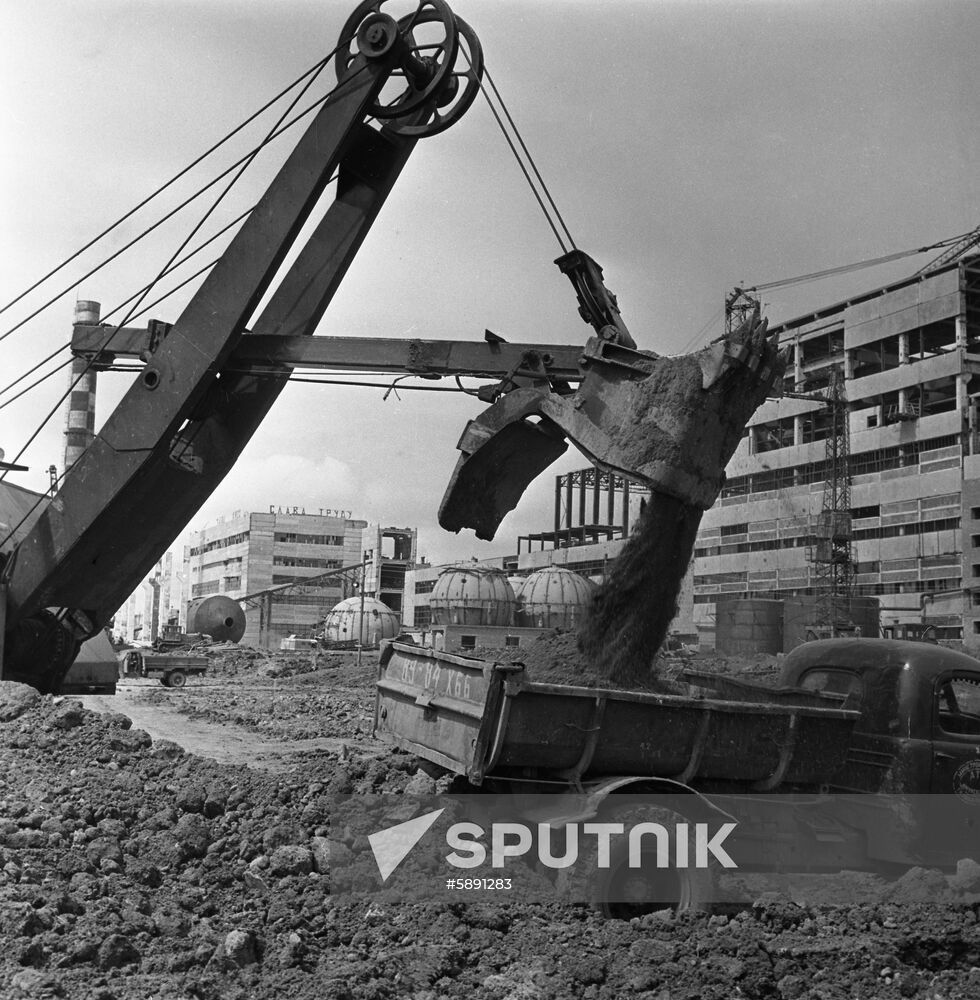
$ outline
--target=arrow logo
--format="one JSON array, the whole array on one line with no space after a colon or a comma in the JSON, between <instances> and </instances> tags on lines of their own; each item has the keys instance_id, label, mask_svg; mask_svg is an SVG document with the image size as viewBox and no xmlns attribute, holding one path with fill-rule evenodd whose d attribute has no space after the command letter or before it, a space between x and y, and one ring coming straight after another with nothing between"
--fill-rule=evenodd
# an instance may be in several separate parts
<instances>
[{"instance_id":1,"label":"arrow logo","mask_svg":"<svg viewBox=\"0 0 980 1000\"><path fill-rule=\"evenodd\" d=\"M425 834L445 809L441 808L383 830L369 835L368 839L381 875L382 883L386 880Z\"/></svg>"}]
</instances>

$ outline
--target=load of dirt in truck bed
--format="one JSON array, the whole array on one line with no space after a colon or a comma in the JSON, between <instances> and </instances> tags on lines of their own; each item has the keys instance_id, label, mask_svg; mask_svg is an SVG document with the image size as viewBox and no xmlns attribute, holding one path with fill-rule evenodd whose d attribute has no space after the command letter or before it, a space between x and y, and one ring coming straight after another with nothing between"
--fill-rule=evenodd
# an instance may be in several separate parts
<instances>
[{"instance_id":1,"label":"load of dirt in truck bed","mask_svg":"<svg viewBox=\"0 0 980 1000\"><path fill-rule=\"evenodd\" d=\"M100 1000L281 1000L408 1000L621 1000L728 1000L736 996L782 1000L901 1000L968 1000L980 991L980 927L970 894L980 888L980 868L949 877L916 869L891 886L860 876L862 903L849 907L804 905L772 892L737 914L605 921L583 905L523 903L503 893L461 892L456 903L373 899L339 892L333 881L352 834L325 826L325 804L334 793L413 795L436 790L409 755L391 752L381 760L347 760L322 752L287 772L272 774L195 758L132 727L125 716L88 713L70 698L57 702L18 686L0 684L0 918L5 945L0 955L0 996Z\"/></svg>"},{"instance_id":2,"label":"load of dirt in truck bed","mask_svg":"<svg viewBox=\"0 0 980 1000\"><path fill-rule=\"evenodd\" d=\"M474 651L474 656L502 663L524 663L529 680L544 683L589 687L609 686L609 680L597 666L596 661L579 649L579 633L572 631L559 631L536 638L524 647L481 648ZM678 659L665 661L658 670L639 672L629 685L629 689L665 693L685 693L688 687L678 681L678 675L685 662Z\"/></svg>"}]
</instances>

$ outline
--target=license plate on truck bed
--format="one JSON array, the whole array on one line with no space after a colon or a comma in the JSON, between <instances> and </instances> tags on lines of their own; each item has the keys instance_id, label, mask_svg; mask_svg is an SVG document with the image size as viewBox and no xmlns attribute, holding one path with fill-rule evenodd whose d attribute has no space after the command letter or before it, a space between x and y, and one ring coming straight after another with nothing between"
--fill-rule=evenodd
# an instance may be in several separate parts
<instances>
[{"instance_id":1,"label":"license plate on truck bed","mask_svg":"<svg viewBox=\"0 0 980 1000\"><path fill-rule=\"evenodd\" d=\"M383 650L380 660L375 713L375 735L459 774L469 774L480 767L493 734L491 729L502 694L503 679L510 669L478 659L451 654L405 643L392 642Z\"/></svg>"}]
</instances>

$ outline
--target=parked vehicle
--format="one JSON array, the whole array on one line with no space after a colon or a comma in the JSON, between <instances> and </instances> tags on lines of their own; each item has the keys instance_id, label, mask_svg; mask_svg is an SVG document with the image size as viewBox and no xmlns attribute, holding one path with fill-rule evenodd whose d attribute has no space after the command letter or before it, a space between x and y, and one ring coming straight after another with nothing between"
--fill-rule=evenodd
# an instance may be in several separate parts
<instances>
[{"instance_id":1,"label":"parked vehicle","mask_svg":"<svg viewBox=\"0 0 980 1000\"><path fill-rule=\"evenodd\" d=\"M200 676L206 673L208 665L208 658L202 654L186 652L168 652L138 651L134 650L127 654L124 661L124 674L129 677L158 678L164 686L179 688L184 686L189 676Z\"/></svg>"}]
</instances>

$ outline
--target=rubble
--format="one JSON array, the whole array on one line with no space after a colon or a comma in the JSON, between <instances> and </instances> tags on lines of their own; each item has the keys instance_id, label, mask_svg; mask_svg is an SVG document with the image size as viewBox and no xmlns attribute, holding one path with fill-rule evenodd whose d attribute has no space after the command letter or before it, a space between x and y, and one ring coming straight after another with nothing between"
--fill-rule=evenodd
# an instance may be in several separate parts
<instances>
[{"instance_id":1,"label":"rubble","mask_svg":"<svg viewBox=\"0 0 980 1000\"><path fill-rule=\"evenodd\" d=\"M348 998L352 1000L558 998L673 1000L753 998L966 1000L976 996L980 949L976 866L964 863L955 876L921 871L892 884L861 875L863 904L841 908L829 890L826 905L800 905L780 894L761 896L751 909L729 914L674 917L664 912L631 921L606 921L582 906L511 901L502 895L461 896L459 903L377 900L347 895L334 875L350 857L349 847L324 825L322 798L337 791L373 790L395 795L431 786L409 755L391 751L378 758L352 742L347 754L319 752L280 772L214 763L120 726L119 717L79 710L77 702L39 699L19 717L0 725L0 930L8 946L0 956L0 997L176 998ZM373 664L362 665L360 680L352 664L312 682L300 674L276 695L292 708L340 683L340 705L369 705ZM69 729L47 728L66 704L79 713L82 723ZM327 713L320 728L346 724L344 717ZM131 747L115 748L112 742L127 733L137 737ZM43 731L52 741L40 752L31 739ZM217 688L207 697L218 704L226 689ZM551 652L575 644L570 633Z\"/></svg>"}]
</instances>

